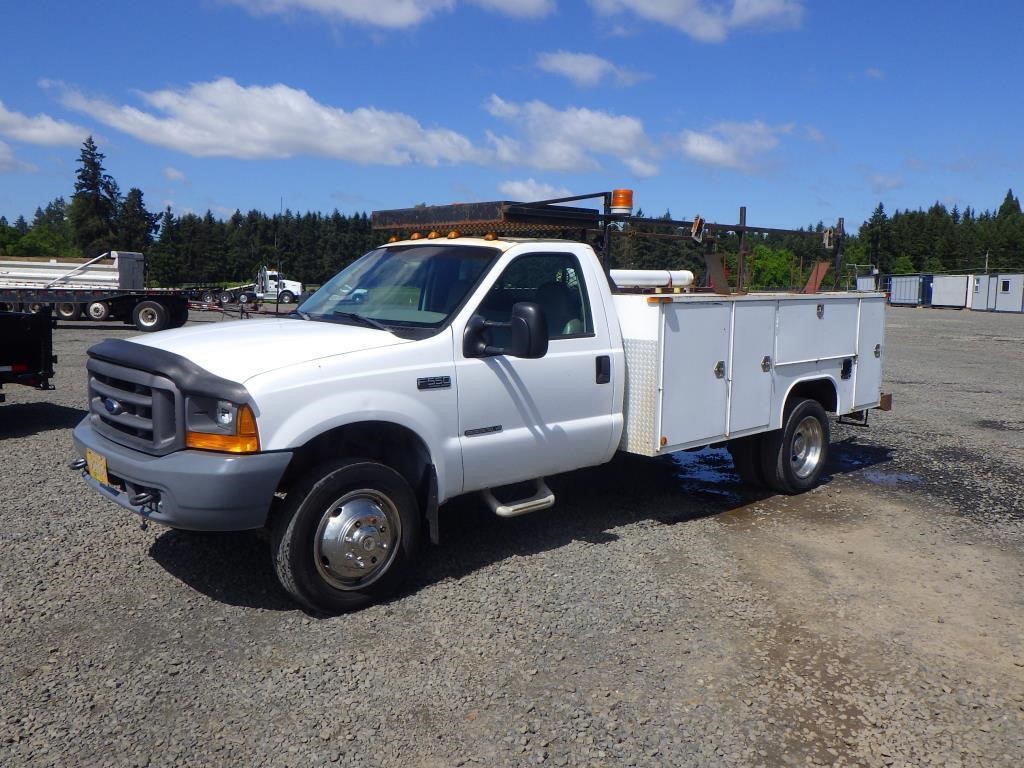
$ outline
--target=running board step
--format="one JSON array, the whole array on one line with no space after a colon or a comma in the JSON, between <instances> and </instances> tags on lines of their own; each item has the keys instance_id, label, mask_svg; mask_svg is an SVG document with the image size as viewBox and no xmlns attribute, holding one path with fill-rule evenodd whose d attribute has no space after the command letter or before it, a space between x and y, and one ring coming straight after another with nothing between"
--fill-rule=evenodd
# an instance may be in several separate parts
<instances>
[{"instance_id":1,"label":"running board step","mask_svg":"<svg viewBox=\"0 0 1024 768\"><path fill-rule=\"evenodd\" d=\"M495 514L502 517L514 517L549 508L555 504L555 496L541 477L531 482L535 488L533 495L513 501L503 502L495 496L494 491L503 489L486 489L482 491L483 497Z\"/></svg>"}]
</instances>

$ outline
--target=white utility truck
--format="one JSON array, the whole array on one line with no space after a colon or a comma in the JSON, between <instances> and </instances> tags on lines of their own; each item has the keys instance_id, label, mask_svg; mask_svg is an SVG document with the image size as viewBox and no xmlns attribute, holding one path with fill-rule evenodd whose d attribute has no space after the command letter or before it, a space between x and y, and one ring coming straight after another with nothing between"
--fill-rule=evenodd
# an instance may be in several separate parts
<instances>
[{"instance_id":1,"label":"white utility truck","mask_svg":"<svg viewBox=\"0 0 1024 768\"><path fill-rule=\"evenodd\" d=\"M414 562L424 527L438 541L438 506L456 496L478 491L496 515L511 516L550 507L555 501L543 477L609 461L618 450L649 456L714 444L729 446L744 482L798 494L818 484L829 451L829 412L866 420L868 409L886 406L880 391L885 297L878 293L745 293L695 289L690 271L607 271L592 246L572 240L515 237L528 228L595 231L603 252L615 231L647 221L631 217L624 190L601 194L603 209L564 206L583 197L527 204L502 202L376 212L375 226L409 234L371 251L338 274L286 318L215 324L96 344L89 351L89 413L73 432L79 458L72 465L96 491L146 519L181 529L222 531L270 528L275 572L296 600L323 613L353 609L391 593ZM766 232L746 225L705 225L680 223L696 239L708 240L714 231Z\"/></svg>"}]
</instances>

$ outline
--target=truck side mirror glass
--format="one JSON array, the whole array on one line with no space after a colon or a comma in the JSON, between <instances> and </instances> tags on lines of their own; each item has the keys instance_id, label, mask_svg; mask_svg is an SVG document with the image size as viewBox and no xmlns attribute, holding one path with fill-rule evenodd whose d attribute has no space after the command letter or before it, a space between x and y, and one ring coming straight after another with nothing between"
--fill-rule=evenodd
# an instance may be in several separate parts
<instances>
[{"instance_id":1,"label":"truck side mirror glass","mask_svg":"<svg viewBox=\"0 0 1024 768\"><path fill-rule=\"evenodd\" d=\"M464 335L463 353L465 357L472 358L503 355L530 359L541 358L547 353L549 339L546 320L542 309L538 304L531 302L519 302L513 305L511 317L508 322L488 321L480 315L474 315L467 324ZM508 328L509 336L508 346L502 347L487 345L486 332L488 328Z\"/></svg>"}]
</instances>

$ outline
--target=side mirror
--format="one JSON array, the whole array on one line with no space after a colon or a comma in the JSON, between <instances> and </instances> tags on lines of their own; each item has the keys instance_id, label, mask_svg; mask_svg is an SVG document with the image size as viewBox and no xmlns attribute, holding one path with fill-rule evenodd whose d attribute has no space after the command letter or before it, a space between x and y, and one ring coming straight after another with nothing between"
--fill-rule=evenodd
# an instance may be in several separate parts
<instances>
[{"instance_id":1,"label":"side mirror","mask_svg":"<svg viewBox=\"0 0 1024 768\"><path fill-rule=\"evenodd\" d=\"M544 357L548 348L548 336L546 319L540 306L532 302L520 302L513 305L511 319L507 322L486 321L481 315L474 315L467 325L464 335L463 353L466 358L472 358L502 355L532 359ZM509 334L508 346L504 347L493 346L486 344L485 331L489 328L498 328L507 329Z\"/></svg>"}]
</instances>

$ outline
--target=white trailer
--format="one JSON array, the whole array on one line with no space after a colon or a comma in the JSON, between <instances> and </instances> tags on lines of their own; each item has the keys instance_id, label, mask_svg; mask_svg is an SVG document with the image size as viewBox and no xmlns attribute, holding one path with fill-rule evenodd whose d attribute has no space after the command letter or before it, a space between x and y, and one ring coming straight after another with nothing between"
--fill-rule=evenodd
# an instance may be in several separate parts
<instances>
[{"instance_id":1,"label":"white trailer","mask_svg":"<svg viewBox=\"0 0 1024 768\"><path fill-rule=\"evenodd\" d=\"M1024 312L1024 274L1000 274L995 277L995 311L1002 312L1012 312L1017 313Z\"/></svg>"},{"instance_id":2,"label":"white trailer","mask_svg":"<svg viewBox=\"0 0 1024 768\"><path fill-rule=\"evenodd\" d=\"M897 305L911 305L916 306L921 304L923 299L922 294L923 280L921 275L895 275L891 277L890 288L890 303Z\"/></svg>"},{"instance_id":3,"label":"white trailer","mask_svg":"<svg viewBox=\"0 0 1024 768\"><path fill-rule=\"evenodd\" d=\"M931 307L965 308L968 304L968 289L971 284L969 275L935 275L932 282Z\"/></svg>"}]
</instances>

